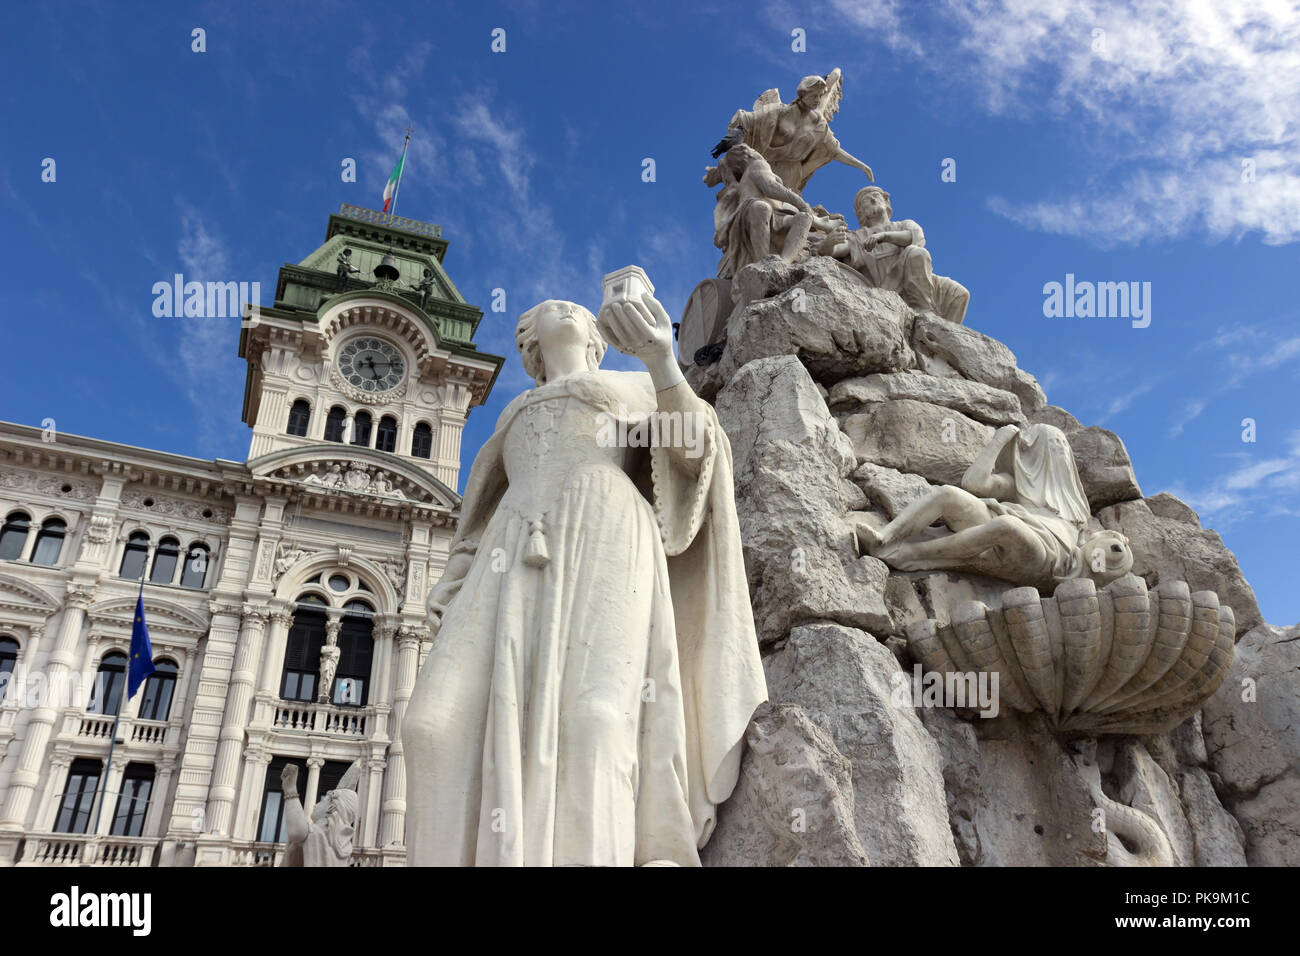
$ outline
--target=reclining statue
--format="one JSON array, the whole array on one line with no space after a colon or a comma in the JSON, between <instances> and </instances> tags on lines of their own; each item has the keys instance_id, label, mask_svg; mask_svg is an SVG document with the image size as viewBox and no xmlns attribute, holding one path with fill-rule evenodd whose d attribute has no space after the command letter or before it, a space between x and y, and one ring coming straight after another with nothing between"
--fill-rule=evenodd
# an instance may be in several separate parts
<instances>
[{"instance_id":1,"label":"reclining statue","mask_svg":"<svg viewBox=\"0 0 1300 956\"><path fill-rule=\"evenodd\" d=\"M913 220L891 221L892 211L889 193L877 186L867 186L858 192L854 200L854 210L861 228L852 232L842 226L821 242L817 253L845 261L861 274L872 286L896 292L912 307L930 311L956 324L963 323L970 293L954 279L934 275L922 228Z\"/></svg>"},{"instance_id":2,"label":"reclining statue","mask_svg":"<svg viewBox=\"0 0 1300 956\"><path fill-rule=\"evenodd\" d=\"M899 571L950 569L971 571L1050 593L1061 580L1088 576L1100 587L1128 573L1134 561L1127 538L1115 531L1087 532L1090 510L1067 439L1059 429L1043 423L1028 426L1023 432L1015 425L1002 426L964 474L960 487L946 485L911 503L878 533L861 524L856 531L864 549ZM946 531L930 528L935 521L943 521Z\"/></svg>"}]
</instances>

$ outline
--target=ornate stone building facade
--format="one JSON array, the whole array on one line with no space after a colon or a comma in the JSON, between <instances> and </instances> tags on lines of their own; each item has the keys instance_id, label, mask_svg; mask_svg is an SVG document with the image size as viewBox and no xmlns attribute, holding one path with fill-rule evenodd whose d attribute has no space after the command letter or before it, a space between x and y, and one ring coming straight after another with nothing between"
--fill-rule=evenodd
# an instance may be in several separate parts
<instances>
[{"instance_id":1,"label":"ornate stone building facade","mask_svg":"<svg viewBox=\"0 0 1300 956\"><path fill-rule=\"evenodd\" d=\"M434 225L346 206L330 218L325 243L302 262L281 268L272 306L246 306L238 351L248 364L243 416L253 432L247 461L201 460L17 425L0 427L0 865L266 865L276 861L283 838L279 775L286 761L298 762L305 806L332 787L354 760L361 766L355 864L383 865L403 862L404 767L397 731L428 641L423 598L444 564L456 517L461 432L469 410L485 400L503 360L478 351L472 340L482 311L466 303L441 266L447 245ZM125 671L140 576L157 672L123 708L111 765L105 767ZM107 774L107 795L96 829L94 800Z\"/></svg>"}]
</instances>

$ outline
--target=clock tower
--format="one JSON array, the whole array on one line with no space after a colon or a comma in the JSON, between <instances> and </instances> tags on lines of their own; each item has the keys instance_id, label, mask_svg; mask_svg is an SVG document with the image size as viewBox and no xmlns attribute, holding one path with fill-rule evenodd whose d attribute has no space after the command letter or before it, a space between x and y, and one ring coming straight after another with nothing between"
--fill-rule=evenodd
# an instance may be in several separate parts
<instances>
[{"instance_id":1,"label":"clock tower","mask_svg":"<svg viewBox=\"0 0 1300 956\"><path fill-rule=\"evenodd\" d=\"M387 462L379 488L402 488L402 473L415 467L454 491L459 477L461 434L469 408L484 402L504 358L480 352L472 340L483 312L465 301L441 265L447 248L439 226L345 204L329 220L324 243L300 262L281 267L272 306L246 310L238 353L248 361L243 417L253 430L248 457L250 463L274 453L316 447L323 461L362 460L376 473ZM296 477L331 485L345 469L300 468Z\"/></svg>"}]
</instances>

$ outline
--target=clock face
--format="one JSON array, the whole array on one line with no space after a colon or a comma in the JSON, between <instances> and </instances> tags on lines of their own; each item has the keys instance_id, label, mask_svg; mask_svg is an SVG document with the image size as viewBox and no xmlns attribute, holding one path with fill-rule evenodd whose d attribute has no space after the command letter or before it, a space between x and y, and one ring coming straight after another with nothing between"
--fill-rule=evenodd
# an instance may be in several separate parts
<instances>
[{"instance_id":1,"label":"clock face","mask_svg":"<svg viewBox=\"0 0 1300 956\"><path fill-rule=\"evenodd\" d=\"M404 360L396 348L387 342L376 338L364 337L350 340L339 350L338 367L341 374L352 386L367 392L384 392L396 387L403 379L405 372Z\"/></svg>"}]
</instances>

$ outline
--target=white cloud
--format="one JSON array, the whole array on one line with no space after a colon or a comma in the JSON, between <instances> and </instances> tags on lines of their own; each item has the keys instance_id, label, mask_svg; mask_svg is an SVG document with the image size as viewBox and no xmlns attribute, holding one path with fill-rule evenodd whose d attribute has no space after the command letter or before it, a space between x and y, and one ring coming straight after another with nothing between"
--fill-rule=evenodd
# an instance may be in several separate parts
<instances>
[{"instance_id":1,"label":"white cloud","mask_svg":"<svg viewBox=\"0 0 1300 956\"><path fill-rule=\"evenodd\" d=\"M834 0L832 7L848 25L974 92L989 113L1027 118L1049 115L1076 123L1079 142L1099 173L1083 192L1025 200L990 197L991 210L1033 229L1086 238L1102 246L1194 235L1218 241L1253 233L1272 245L1300 240L1300 15L1297 0L1234 0L1230 4L1197 0L988 0L904 6L895 0ZM1243 181L1243 159L1254 163L1254 182ZM787 9L780 3L769 8L769 16L781 16Z\"/></svg>"}]
</instances>

